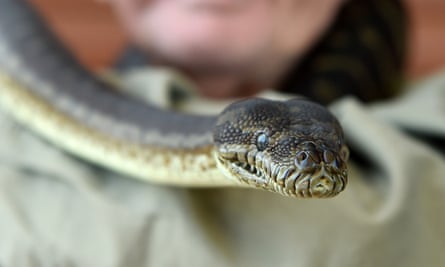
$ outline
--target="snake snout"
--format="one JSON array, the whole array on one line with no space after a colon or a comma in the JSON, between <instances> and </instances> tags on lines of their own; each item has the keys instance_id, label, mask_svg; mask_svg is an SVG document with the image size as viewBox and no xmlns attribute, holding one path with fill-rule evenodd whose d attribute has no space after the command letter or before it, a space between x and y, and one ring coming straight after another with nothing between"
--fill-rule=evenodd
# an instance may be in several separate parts
<instances>
[{"instance_id":1,"label":"snake snout","mask_svg":"<svg viewBox=\"0 0 445 267\"><path fill-rule=\"evenodd\" d=\"M323 198L332 197L343 191L346 185L347 181L347 177L343 175L338 175L328 171L323 167L317 174L311 175L307 175L301 179L295 181L295 195L306 198Z\"/></svg>"},{"instance_id":2,"label":"snake snout","mask_svg":"<svg viewBox=\"0 0 445 267\"><path fill-rule=\"evenodd\" d=\"M340 154L336 149L332 149L318 145L313 142L304 142L306 143L301 143L298 151L294 157L294 164L300 174L295 182L295 194L302 197L309 197L322 198L335 196L343 190L347 182L346 160L348 156L342 148Z\"/></svg>"},{"instance_id":3,"label":"snake snout","mask_svg":"<svg viewBox=\"0 0 445 267\"><path fill-rule=\"evenodd\" d=\"M314 197L325 197L329 196L333 191L334 193L335 185L335 180L327 176L318 176L320 177L313 178L311 182L311 185L309 190Z\"/></svg>"}]
</instances>

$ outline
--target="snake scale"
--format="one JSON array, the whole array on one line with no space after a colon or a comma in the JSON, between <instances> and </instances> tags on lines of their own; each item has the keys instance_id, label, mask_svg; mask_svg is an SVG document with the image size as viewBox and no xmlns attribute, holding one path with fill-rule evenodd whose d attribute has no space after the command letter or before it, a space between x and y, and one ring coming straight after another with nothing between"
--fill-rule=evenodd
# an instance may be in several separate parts
<instances>
[{"instance_id":1,"label":"snake scale","mask_svg":"<svg viewBox=\"0 0 445 267\"><path fill-rule=\"evenodd\" d=\"M47 29L38 15L25 0L0 0L0 107L22 124L28 127L54 144L77 156L121 173L156 183L195 187L233 186L259 188L293 197L332 197L344 190L347 183L347 167L348 153L342 129L336 118L324 106L299 98L281 102L255 98L243 100L229 105L219 116L209 116L181 114L158 108L125 96L88 72L70 55Z\"/></svg>"}]
</instances>

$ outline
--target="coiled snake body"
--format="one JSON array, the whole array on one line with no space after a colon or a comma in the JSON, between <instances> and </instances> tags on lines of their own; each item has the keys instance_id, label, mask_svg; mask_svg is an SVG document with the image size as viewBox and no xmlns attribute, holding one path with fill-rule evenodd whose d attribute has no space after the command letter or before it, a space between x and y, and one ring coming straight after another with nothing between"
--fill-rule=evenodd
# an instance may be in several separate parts
<instances>
[{"instance_id":1,"label":"coiled snake body","mask_svg":"<svg viewBox=\"0 0 445 267\"><path fill-rule=\"evenodd\" d=\"M39 18L24 0L0 0L0 106L20 122L59 146L76 155L124 174L163 184L190 186L247 186L260 188L290 196L303 197L331 197L342 191L346 187L348 153L341 128L335 117L324 107L302 99L279 102L260 99L250 99L231 104L218 117L179 114L160 109L123 96L90 74L70 56L47 30Z\"/></svg>"}]
</instances>

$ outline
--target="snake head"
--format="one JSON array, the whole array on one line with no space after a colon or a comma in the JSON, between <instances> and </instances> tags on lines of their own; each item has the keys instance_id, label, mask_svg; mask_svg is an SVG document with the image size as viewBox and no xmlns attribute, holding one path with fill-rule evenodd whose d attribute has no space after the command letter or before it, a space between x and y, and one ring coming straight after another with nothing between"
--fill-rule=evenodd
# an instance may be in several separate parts
<instances>
[{"instance_id":1,"label":"snake head","mask_svg":"<svg viewBox=\"0 0 445 267\"><path fill-rule=\"evenodd\" d=\"M345 144L342 128L336 118L324 107L309 101L301 99L295 99L283 102L254 98L232 103L219 115L214 131L213 136L216 147L215 156L218 164L229 177L256 188L261 188L288 196L314 198L332 197L343 191L347 183L347 162L349 155L349 151Z\"/></svg>"}]
</instances>

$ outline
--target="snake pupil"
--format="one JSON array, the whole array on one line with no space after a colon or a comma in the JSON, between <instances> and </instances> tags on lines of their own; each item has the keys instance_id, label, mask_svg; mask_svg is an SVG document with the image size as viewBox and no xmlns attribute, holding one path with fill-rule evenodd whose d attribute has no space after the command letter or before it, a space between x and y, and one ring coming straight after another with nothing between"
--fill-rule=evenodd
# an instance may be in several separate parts
<instances>
[{"instance_id":1,"label":"snake pupil","mask_svg":"<svg viewBox=\"0 0 445 267\"><path fill-rule=\"evenodd\" d=\"M256 145L258 150L261 151L265 150L267 147L269 142L268 141L268 136L264 133L262 133L258 135L257 139L257 143Z\"/></svg>"}]
</instances>

